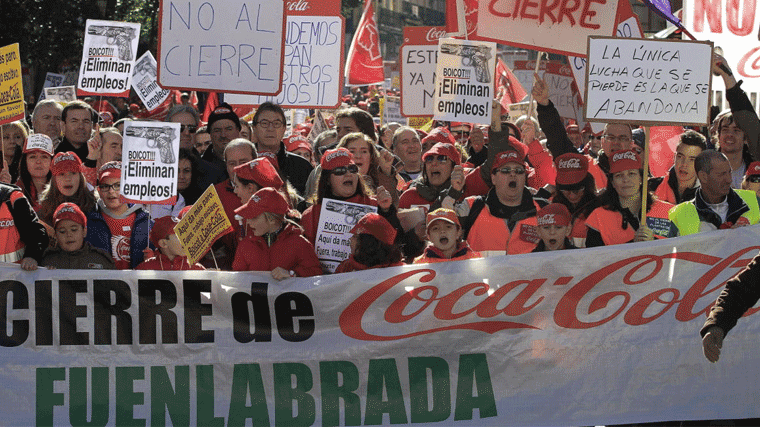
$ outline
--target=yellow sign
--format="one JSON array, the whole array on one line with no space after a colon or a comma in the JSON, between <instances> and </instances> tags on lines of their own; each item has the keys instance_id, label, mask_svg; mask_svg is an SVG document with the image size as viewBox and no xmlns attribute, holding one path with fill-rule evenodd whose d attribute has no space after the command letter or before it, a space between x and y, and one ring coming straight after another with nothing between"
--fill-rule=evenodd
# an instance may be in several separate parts
<instances>
[{"instance_id":1,"label":"yellow sign","mask_svg":"<svg viewBox=\"0 0 760 427\"><path fill-rule=\"evenodd\" d=\"M19 48L19 44L17 43L0 48L0 124L9 123L24 118L25 111L23 102L24 98L22 83L21 66Z\"/></svg>"},{"instance_id":2,"label":"yellow sign","mask_svg":"<svg viewBox=\"0 0 760 427\"><path fill-rule=\"evenodd\" d=\"M413 128L418 129L422 129L428 132L432 129L432 116L413 116L408 118L408 125ZM430 129L424 129L425 125Z\"/></svg>"},{"instance_id":3,"label":"yellow sign","mask_svg":"<svg viewBox=\"0 0 760 427\"><path fill-rule=\"evenodd\" d=\"M175 233L179 239L187 255L190 266L202 257L218 238L234 230L227 216L213 184L208 188L174 228Z\"/></svg>"}]
</instances>

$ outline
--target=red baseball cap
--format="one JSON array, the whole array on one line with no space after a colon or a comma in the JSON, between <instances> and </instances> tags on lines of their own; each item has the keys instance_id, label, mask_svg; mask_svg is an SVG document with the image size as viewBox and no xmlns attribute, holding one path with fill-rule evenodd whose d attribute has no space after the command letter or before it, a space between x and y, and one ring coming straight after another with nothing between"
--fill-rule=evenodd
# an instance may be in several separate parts
<instances>
[{"instance_id":1,"label":"red baseball cap","mask_svg":"<svg viewBox=\"0 0 760 427\"><path fill-rule=\"evenodd\" d=\"M517 163L525 167L527 166L525 162L525 155L518 151L512 150L508 150L500 153L496 155L491 171L492 173L496 170L509 163Z\"/></svg>"},{"instance_id":2,"label":"red baseball cap","mask_svg":"<svg viewBox=\"0 0 760 427\"><path fill-rule=\"evenodd\" d=\"M313 154L313 148L311 144L307 138L299 133L295 133L284 139L285 148L289 152L293 152L298 149L306 149Z\"/></svg>"},{"instance_id":3,"label":"red baseball cap","mask_svg":"<svg viewBox=\"0 0 760 427\"><path fill-rule=\"evenodd\" d=\"M82 169L82 163L78 156L72 151L62 152L58 153L53 157L51 166L50 168L53 175L59 175L68 172L72 172L81 173Z\"/></svg>"},{"instance_id":4,"label":"red baseball cap","mask_svg":"<svg viewBox=\"0 0 760 427\"><path fill-rule=\"evenodd\" d=\"M110 178L114 177L119 178L121 177L121 171L122 163L119 161L110 161L100 167L98 171L98 180L99 182L106 178Z\"/></svg>"},{"instance_id":5,"label":"red baseball cap","mask_svg":"<svg viewBox=\"0 0 760 427\"><path fill-rule=\"evenodd\" d=\"M610 157L610 169L609 173L612 174L623 171L633 169L642 169L642 164L641 159L636 150L631 149L627 150L614 151Z\"/></svg>"},{"instance_id":6,"label":"red baseball cap","mask_svg":"<svg viewBox=\"0 0 760 427\"><path fill-rule=\"evenodd\" d=\"M275 168L277 170L279 170L279 164L277 156L277 153L270 152L266 151L263 151L258 153L258 158L267 158L270 162Z\"/></svg>"},{"instance_id":7,"label":"red baseball cap","mask_svg":"<svg viewBox=\"0 0 760 427\"><path fill-rule=\"evenodd\" d=\"M460 223L456 214L453 210L444 208L439 208L427 214L426 221L426 227L429 228L433 222L439 220L443 221L448 222L455 225L459 228L461 228Z\"/></svg>"},{"instance_id":8,"label":"red baseball cap","mask_svg":"<svg viewBox=\"0 0 760 427\"><path fill-rule=\"evenodd\" d=\"M247 203L237 208L234 213L246 219L252 219L257 217L261 214L267 212L283 216L290 210L288 203L284 196L273 188L267 187L261 189L251 196Z\"/></svg>"},{"instance_id":9,"label":"red baseball cap","mask_svg":"<svg viewBox=\"0 0 760 427\"><path fill-rule=\"evenodd\" d=\"M587 176L588 170L588 158L582 154L576 153L566 153L559 156L555 159L555 164L557 173L556 178L556 184L563 185L574 185L579 183Z\"/></svg>"},{"instance_id":10,"label":"red baseball cap","mask_svg":"<svg viewBox=\"0 0 760 427\"><path fill-rule=\"evenodd\" d=\"M439 155L443 155L447 157L456 165L461 165L461 153L457 149L453 143L449 142L438 142L429 150L422 157L423 161L429 157Z\"/></svg>"},{"instance_id":11,"label":"red baseball cap","mask_svg":"<svg viewBox=\"0 0 760 427\"><path fill-rule=\"evenodd\" d=\"M284 184L277 171L268 158L260 157L234 168L235 175L239 178L254 182L261 187L271 187L279 190Z\"/></svg>"},{"instance_id":12,"label":"red baseball cap","mask_svg":"<svg viewBox=\"0 0 760 427\"><path fill-rule=\"evenodd\" d=\"M430 131L427 135L423 137L421 141L423 145L432 140L434 144L442 143L446 143L455 144L456 140L452 134L447 128L443 127L436 127Z\"/></svg>"},{"instance_id":13,"label":"red baseball cap","mask_svg":"<svg viewBox=\"0 0 760 427\"><path fill-rule=\"evenodd\" d=\"M747 177L754 175L760 175L760 161L751 162L747 169L745 175Z\"/></svg>"},{"instance_id":14,"label":"red baseball cap","mask_svg":"<svg viewBox=\"0 0 760 427\"><path fill-rule=\"evenodd\" d=\"M353 157L350 151L345 148L336 148L338 149L326 150L321 159L320 164L323 170L332 170L338 167L346 166L350 164L354 164Z\"/></svg>"},{"instance_id":15,"label":"red baseball cap","mask_svg":"<svg viewBox=\"0 0 760 427\"><path fill-rule=\"evenodd\" d=\"M566 126L566 133L568 134L572 133L576 134L580 134L580 129L578 125L576 124L570 124Z\"/></svg>"},{"instance_id":16,"label":"red baseball cap","mask_svg":"<svg viewBox=\"0 0 760 427\"><path fill-rule=\"evenodd\" d=\"M52 157L54 154L54 150L53 143L50 137L44 134L40 133L33 133L27 138L23 153L39 152L47 154Z\"/></svg>"},{"instance_id":17,"label":"red baseball cap","mask_svg":"<svg viewBox=\"0 0 760 427\"><path fill-rule=\"evenodd\" d=\"M75 203L66 202L59 205L55 211L53 216L54 222L54 229L60 221L67 220L73 221L79 224L83 227L87 227L87 218L83 212Z\"/></svg>"},{"instance_id":18,"label":"red baseball cap","mask_svg":"<svg viewBox=\"0 0 760 427\"><path fill-rule=\"evenodd\" d=\"M165 216L156 219L150 231L149 237L152 244L157 248L159 248L159 241L167 238L173 234L175 234L174 228L179 222L178 218L170 216Z\"/></svg>"},{"instance_id":19,"label":"red baseball cap","mask_svg":"<svg viewBox=\"0 0 760 427\"><path fill-rule=\"evenodd\" d=\"M392 245L394 242L398 231L383 217L376 213L368 213L363 216L351 230L350 234L370 234L380 241L388 245Z\"/></svg>"},{"instance_id":20,"label":"red baseball cap","mask_svg":"<svg viewBox=\"0 0 760 427\"><path fill-rule=\"evenodd\" d=\"M560 203L551 203L539 210L536 215L537 225L539 226L550 225L569 226L571 222L571 215L566 206Z\"/></svg>"}]
</instances>

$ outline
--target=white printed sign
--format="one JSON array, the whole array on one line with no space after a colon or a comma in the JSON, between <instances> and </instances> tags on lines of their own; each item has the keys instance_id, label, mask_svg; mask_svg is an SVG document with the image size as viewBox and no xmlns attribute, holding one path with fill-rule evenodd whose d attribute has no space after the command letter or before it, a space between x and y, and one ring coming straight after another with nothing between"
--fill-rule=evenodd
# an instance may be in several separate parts
<instances>
[{"instance_id":1,"label":"white printed sign","mask_svg":"<svg viewBox=\"0 0 760 427\"><path fill-rule=\"evenodd\" d=\"M83 53L77 87L79 96L107 94L111 96L128 97L131 86L131 81L140 33L140 24L124 22L91 20L87 19L85 32Z\"/></svg>"},{"instance_id":2,"label":"white printed sign","mask_svg":"<svg viewBox=\"0 0 760 427\"><path fill-rule=\"evenodd\" d=\"M73 86L61 86L59 87L52 87L44 88L45 99L51 99L65 104L73 101L77 99L76 92L76 88Z\"/></svg>"},{"instance_id":3,"label":"white printed sign","mask_svg":"<svg viewBox=\"0 0 760 427\"><path fill-rule=\"evenodd\" d=\"M136 63L132 81L132 86L149 112L153 111L159 106L168 98L170 91L160 87L157 81L157 64L155 59L150 51L146 51Z\"/></svg>"},{"instance_id":4,"label":"white printed sign","mask_svg":"<svg viewBox=\"0 0 760 427\"><path fill-rule=\"evenodd\" d=\"M137 121L127 121L124 130L124 140L122 154L121 196L128 201L149 204L172 204L176 201L177 191L178 161L180 130L180 123Z\"/></svg>"},{"instance_id":5,"label":"white printed sign","mask_svg":"<svg viewBox=\"0 0 760 427\"><path fill-rule=\"evenodd\" d=\"M316 252L324 271L332 273L342 261L348 258L351 253L350 242L351 235L350 231L359 220L367 213L377 212L377 207L329 199L324 199L322 203L315 245Z\"/></svg>"},{"instance_id":6,"label":"white printed sign","mask_svg":"<svg viewBox=\"0 0 760 427\"><path fill-rule=\"evenodd\" d=\"M491 106L493 97L496 44L489 42L460 40L451 38L440 38L439 43L438 63L436 69L433 105L433 114L435 119L483 124L489 124L491 119Z\"/></svg>"},{"instance_id":7,"label":"white printed sign","mask_svg":"<svg viewBox=\"0 0 760 427\"><path fill-rule=\"evenodd\" d=\"M283 58L285 26L284 0L161 0L158 54L159 58L158 80L163 88L263 94L276 95L281 91L283 70Z\"/></svg>"},{"instance_id":8,"label":"white printed sign","mask_svg":"<svg viewBox=\"0 0 760 427\"><path fill-rule=\"evenodd\" d=\"M661 41L646 39L637 39L590 37L584 114L587 121L607 122L611 121L632 123L706 125L709 120L712 42Z\"/></svg>"},{"instance_id":9,"label":"white printed sign","mask_svg":"<svg viewBox=\"0 0 760 427\"><path fill-rule=\"evenodd\" d=\"M407 125L407 118L401 114L400 97L388 96L380 99L381 107L381 124L391 123L395 122L403 125Z\"/></svg>"},{"instance_id":10,"label":"white printed sign","mask_svg":"<svg viewBox=\"0 0 760 427\"><path fill-rule=\"evenodd\" d=\"M45 80L43 84L43 89L40 94L38 101L45 99L45 94L44 89L50 87L57 87L62 86L62 83L65 76L63 74L59 74L47 72L46 75Z\"/></svg>"},{"instance_id":11,"label":"white printed sign","mask_svg":"<svg viewBox=\"0 0 760 427\"><path fill-rule=\"evenodd\" d=\"M436 68L438 60L438 39L445 36L446 32L444 27L408 27L404 28L404 44L400 47L399 56L399 62L401 70L401 113L406 116L430 116L433 111L434 84L436 75Z\"/></svg>"}]
</instances>

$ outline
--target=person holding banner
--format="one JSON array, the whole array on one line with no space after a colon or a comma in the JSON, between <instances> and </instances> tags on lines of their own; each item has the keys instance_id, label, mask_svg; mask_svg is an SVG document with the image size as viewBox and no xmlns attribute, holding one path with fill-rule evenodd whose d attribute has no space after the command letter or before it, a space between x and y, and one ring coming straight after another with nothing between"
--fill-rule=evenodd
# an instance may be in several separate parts
<instances>
[{"instance_id":1,"label":"person holding banner","mask_svg":"<svg viewBox=\"0 0 760 427\"><path fill-rule=\"evenodd\" d=\"M414 260L414 264L429 263L463 260L482 257L480 253L472 250L469 245L463 238L463 231L456 213L452 209L439 208L427 214L426 219L426 230L428 245L420 256Z\"/></svg>"},{"instance_id":2,"label":"person holding banner","mask_svg":"<svg viewBox=\"0 0 760 427\"><path fill-rule=\"evenodd\" d=\"M571 237L576 247L585 247L585 243L587 232L585 221L588 216L598 205L598 200L594 176L588 172L590 158L578 153L565 153L555 159L556 177L555 184L556 192L551 199L552 203L558 203L564 205L573 216Z\"/></svg>"},{"instance_id":3,"label":"person holding banner","mask_svg":"<svg viewBox=\"0 0 760 427\"><path fill-rule=\"evenodd\" d=\"M648 191L646 223L639 217L642 209L642 186L644 170L641 158L637 150L623 150L612 153L610 157L610 169L611 175L607 189L600 197L599 206L591 212L586 220L587 232L586 247L592 247L644 241L674 236L674 230L668 216L668 212L674 205L659 200Z\"/></svg>"},{"instance_id":4,"label":"person holding banner","mask_svg":"<svg viewBox=\"0 0 760 427\"><path fill-rule=\"evenodd\" d=\"M297 224L285 218L290 208L286 199L280 192L268 186L256 192L247 203L236 209L235 213L244 219L247 227L251 232L239 243L232 266L233 271L270 271L274 280L282 280L293 276L306 277L321 275L322 270L313 245L303 235L303 229Z\"/></svg>"},{"instance_id":5,"label":"person holding banner","mask_svg":"<svg viewBox=\"0 0 760 427\"><path fill-rule=\"evenodd\" d=\"M115 269L114 263L109 252L93 247L90 243L85 241L87 230L87 218L80 208L76 204L67 202L60 205L54 213L54 227L56 235L56 245L47 249L44 253L41 265L47 268L66 269Z\"/></svg>"},{"instance_id":6,"label":"person holding banner","mask_svg":"<svg viewBox=\"0 0 760 427\"><path fill-rule=\"evenodd\" d=\"M35 105L32 115L32 126L35 133L45 134L54 141L54 145L60 141L62 126L62 119L61 121L63 107L57 101L50 99L44 99Z\"/></svg>"},{"instance_id":7,"label":"person holding banner","mask_svg":"<svg viewBox=\"0 0 760 427\"><path fill-rule=\"evenodd\" d=\"M52 178L51 166L54 149L52 140L46 134L34 134L27 139L19 165L19 177L16 184L24 193L35 211L39 209L39 200L41 195Z\"/></svg>"},{"instance_id":8,"label":"person holding banner","mask_svg":"<svg viewBox=\"0 0 760 427\"><path fill-rule=\"evenodd\" d=\"M9 263L13 262L20 263L21 268L28 271L35 270L42 258L44 249L48 246L49 238L45 228L38 220L37 216L28 201L19 188L8 184L0 183L0 261Z\"/></svg>"},{"instance_id":9,"label":"person holding banner","mask_svg":"<svg viewBox=\"0 0 760 427\"><path fill-rule=\"evenodd\" d=\"M349 232L352 236L350 242L351 253L349 257L340 263L334 273L344 273L369 269L390 267L404 265L401 261L403 256L399 246L395 243L397 231L391 223L378 213L366 213Z\"/></svg>"},{"instance_id":10,"label":"person holding banner","mask_svg":"<svg viewBox=\"0 0 760 427\"><path fill-rule=\"evenodd\" d=\"M538 211L536 215L537 219L537 232L540 240L533 253L557 250L574 249L578 249L570 240L572 229L571 214L565 205L558 203L551 203Z\"/></svg>"},{"instance_id":11,"label":"person holding banner","mask_svg":"<svg viewBox=\"0 0 760 427\"><path fill-rule=\"evenodd\" d=\"M176 217L169 216L165 216L155 220L149 235L150 241L156 249L154 256L144 261L134 269L139 270L180 271L191 270L206 270L203 266L197 263L190 265L187 259L186 253L174 230L179 221Z\"/></svg>"}]
</instances>

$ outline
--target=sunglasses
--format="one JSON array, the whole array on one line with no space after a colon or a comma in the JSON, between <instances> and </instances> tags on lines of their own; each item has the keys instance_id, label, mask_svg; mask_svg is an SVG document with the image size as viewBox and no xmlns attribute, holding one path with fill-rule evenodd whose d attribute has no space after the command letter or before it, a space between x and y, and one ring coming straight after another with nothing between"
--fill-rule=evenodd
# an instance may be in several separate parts
<instances>
[{"instance_id":1,"label":"sunglasses","mask_svg":"<svg viewBox=\"0 0 760 427\"><path fill-rule=\"evenodd\" d=\"M344 175L348 173L354 174L358 173L359 169L357 165L354 164L350 164L346 166L337 167L331 171L331 174L336 176L340 176Z\"/></svg>"},{"instance_id":2,"label":"sunglasses","mask_svg":"<svg viewBox=\"0 0 760 427\"><path fill-rule=\"evenodd\" d=\"M496 170L496 172L498 172L507 175L512 173L513 172L517 175L522 175L526 172L524 168L520 167L510 168L512 167L504 167Z\"/></svg>"},{"instance_id":3,"label":"sunglasses","mask_svg":"<svg viewBox=\"0 0 760 427\"><path fill-rule=\"evenodd\" d=\"M760 175L752 175L747 178L747 182L754 183L760 183Z\"/></svg>"},{"instance_id":4,"label":"sunglasses","mask_svg":"<svg viewBox=\"0 0 760 427\"><path fill-rule=\"evenodd\" d=\"M445 162L449 160L449 157L445 155L429 155L431 156L426 156L424 162L427 163L431 163L435 161L441 163Z\"/></svg>"},{"instance_id":5,"label":"sunglasses","mask_svg":"<svg viewBox=\"0 0 760 427\"><path fill-rule=\"evenodd\" d=\"M195 133L198 128L198 126L194 125L187 125L181 124L180 127L180 131L183 132L187 130L188 131L191 133Z\"/></svg>"}]
</instances>

